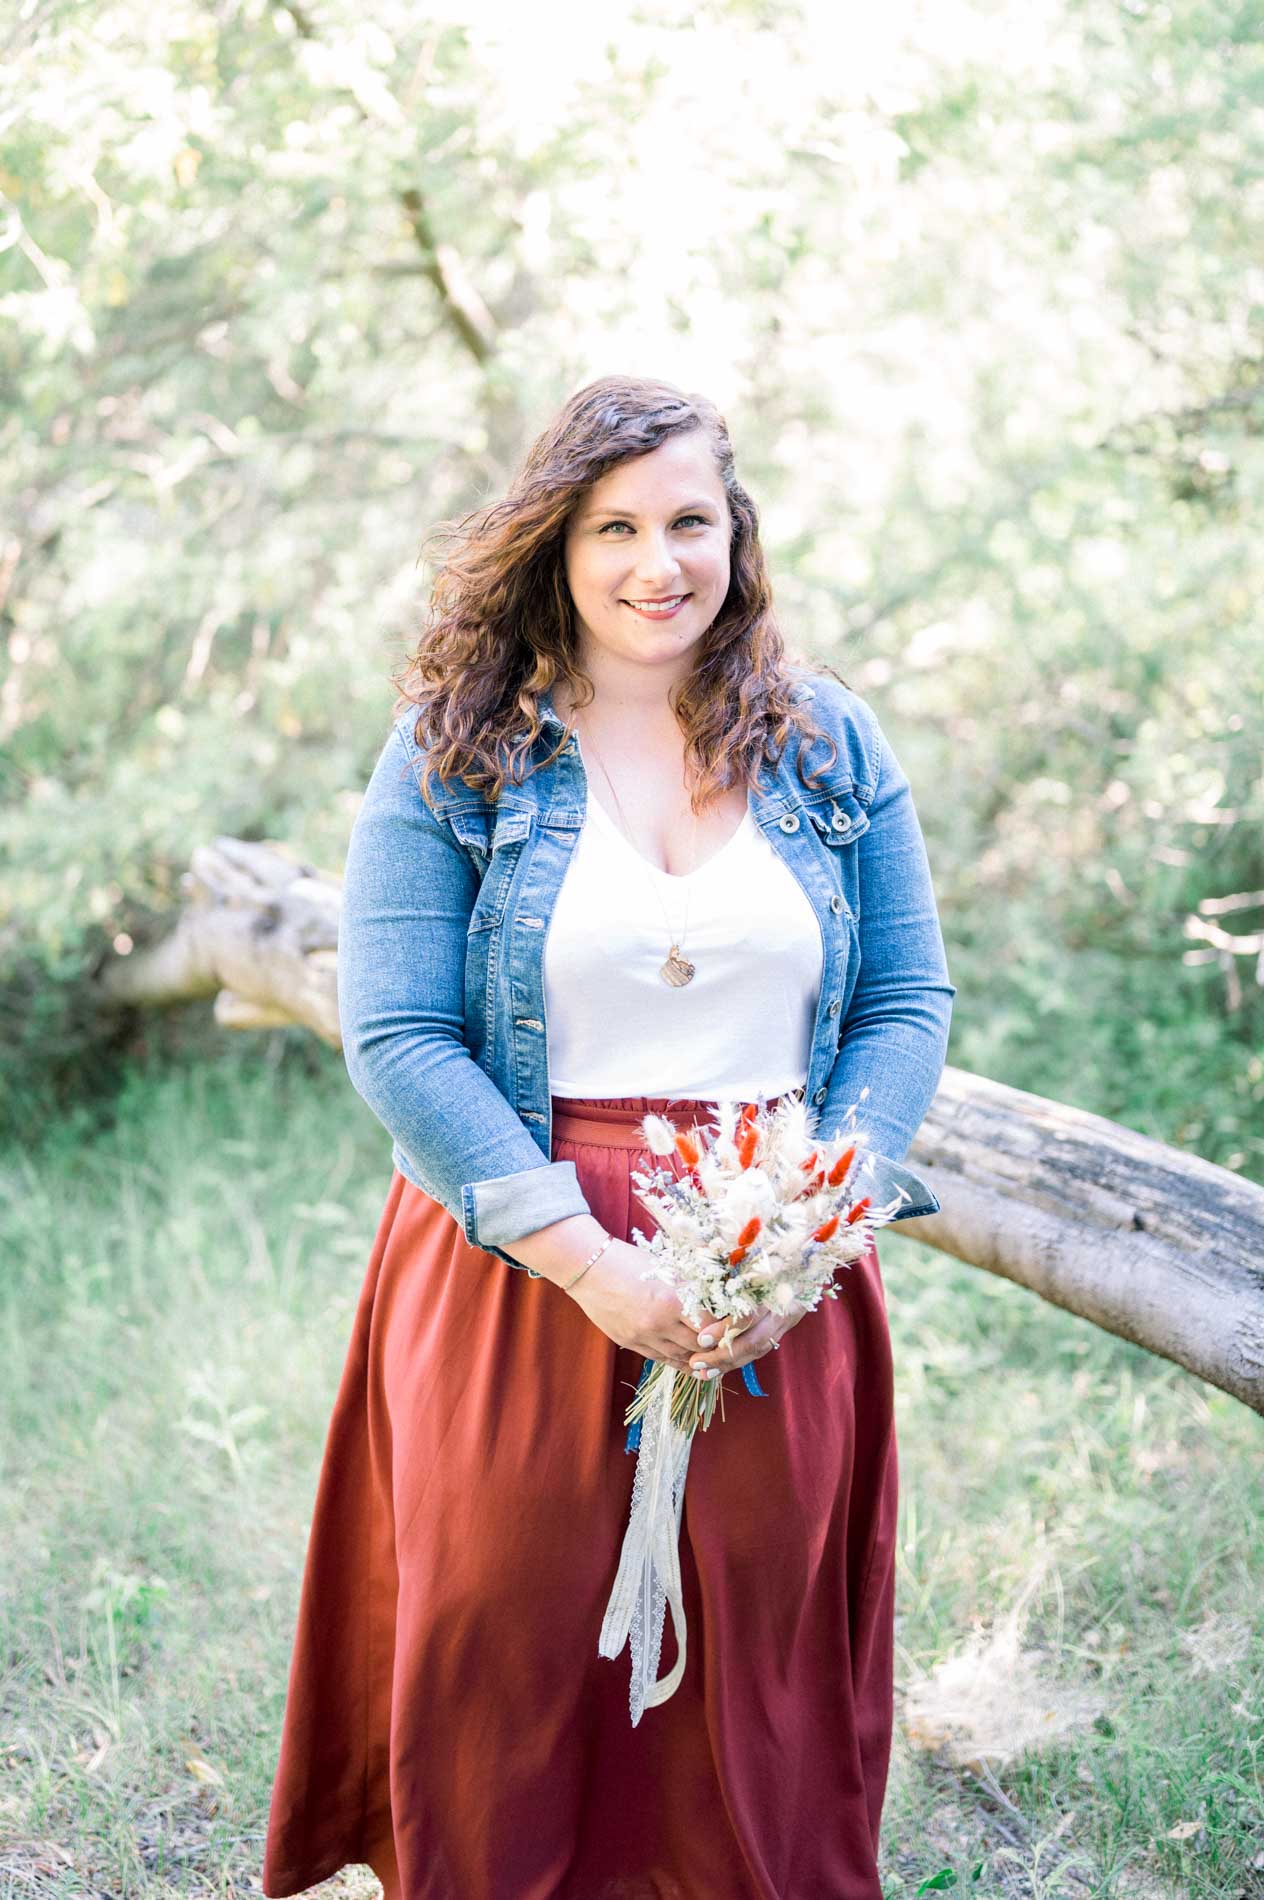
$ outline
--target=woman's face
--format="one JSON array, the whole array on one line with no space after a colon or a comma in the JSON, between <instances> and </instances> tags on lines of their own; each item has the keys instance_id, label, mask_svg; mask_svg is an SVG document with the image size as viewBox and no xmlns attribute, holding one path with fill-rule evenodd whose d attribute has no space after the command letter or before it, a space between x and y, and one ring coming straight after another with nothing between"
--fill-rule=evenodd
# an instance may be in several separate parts
<instances>
[{"instance_id":1,"label":"woman's face","mask_svg":"<svg viewBox=\"0 0 1264 1900\"><path fill-rule=\"evenodd\" d=\"M727 501L706 435L701 429L669 439L654 451L619 464L593 485L568 522L564 546L566 579L577 611L581 664L594 647L616 658L651 665L684 660L720 612L729 587L731 522ZM673 680L690 669L689 664L669 667Z\"/></svg>"}]
</instances>

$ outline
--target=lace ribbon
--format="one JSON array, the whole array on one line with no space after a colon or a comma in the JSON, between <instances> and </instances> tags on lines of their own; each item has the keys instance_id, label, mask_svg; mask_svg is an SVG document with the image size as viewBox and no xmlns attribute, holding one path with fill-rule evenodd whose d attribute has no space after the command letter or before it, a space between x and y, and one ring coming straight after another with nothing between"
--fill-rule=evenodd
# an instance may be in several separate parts
<instances>
[{"instance_id":1,"label":"lace ribbon","mask_svg":"<svg viewBox=\"0 0 1264 1900\"><path fill-rule=\"evenodd\" d=\"M673 1369L663 1375L643 1420L629 1519L616 1576L599 1637L599 1655L616 1659L629 1637L631 1646L630 1708L633 1727L638 1725L645 1708L658 1705L672 1695L682 1679L686 1657L686 1632L679 1559L679 1542L685 1481L693 1436L678 1429L671 1420L671 1397L677 1373ZM666 1608L670 1603L678 1653L673 1669L661 1681L657 1676Z\"/></svg>"}]
</instances>

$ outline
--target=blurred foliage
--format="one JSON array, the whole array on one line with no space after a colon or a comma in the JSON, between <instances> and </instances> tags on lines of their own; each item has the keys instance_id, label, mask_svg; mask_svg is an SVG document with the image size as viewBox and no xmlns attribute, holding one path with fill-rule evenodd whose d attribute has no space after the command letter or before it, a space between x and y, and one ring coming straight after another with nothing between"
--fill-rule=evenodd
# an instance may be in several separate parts
<instances>
[{"instance_id":1,"label":"blurred foliage","mask_svg":"<svg viewBox=\"0 0 1264 1900\"><path fill-rule=\"evenodd\" d=\"M573 386L615 368L668 375L720 401L760 510L790 644L831 660L876 708L911 776L932 855L957 998L952 1061L1114 1117L1264 1180L1264 550L1258 532L1264 417L1264 8L1244 0L945 0L868 17L818 1L648 5L621 20L565 0L517 12L323 0L176 0L164 9L33 0L6 35L0 114L0 752L0 1098L18 1123L105 1088L137 1028L95 1010L88 978L115 945L162 934L192 849L213 835L274 836L335 867L390 709L389 673L426 572L416 558L433 524L496 493L520 448Z\"/></svg>"}]
</instances>

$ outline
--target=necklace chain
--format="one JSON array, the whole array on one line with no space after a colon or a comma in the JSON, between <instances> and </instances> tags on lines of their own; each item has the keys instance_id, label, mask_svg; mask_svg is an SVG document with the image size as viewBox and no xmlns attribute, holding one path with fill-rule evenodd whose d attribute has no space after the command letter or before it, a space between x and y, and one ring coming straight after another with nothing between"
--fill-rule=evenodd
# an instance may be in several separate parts
<instances>
[{"instance_id":1,"label":"necklace chain","mask_svg":"<svg viewBox=\"0 0 1264 1900\"><path fill-rule=\"evenodd\" d=\"M672 987L681 987L692 979L696 966L683 956L683 949L686 939L692 887L692 873L696 866L696 850L698 815L694 808L690 858L690 871L685 878L686 885L684 922L678 938L674 935L670 916L663 901L660 887L650 874L650 868L633 840L613 781L590 735L590 746L612 792L621 827L636 855L643 864L663 913L668 932L670 947L667 957L658 974Z\"/></svg>"}]
</instances>

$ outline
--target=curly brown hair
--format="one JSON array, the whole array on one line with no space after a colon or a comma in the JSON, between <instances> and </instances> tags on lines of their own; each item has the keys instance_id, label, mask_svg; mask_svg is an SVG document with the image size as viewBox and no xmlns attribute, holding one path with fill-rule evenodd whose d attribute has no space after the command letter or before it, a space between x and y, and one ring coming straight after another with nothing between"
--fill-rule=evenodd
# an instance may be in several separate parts
<instances>
[{"instance_id":1,"label":"curly brown hair","mask_svg":"<svg viewBox=\"0 0 1264 1900\"><path fill-rule=\"evenodd\" d=\"M421 790L429 800L432 778L461 780L495 802L503 787L556 758L570 736L570 726L548 757L534 762L531 751L542 729L537 695L563 681L575 705L591 704L594 689L576 659L575 612L564 570L566 524L590 488L619 463L650 453L671 437L702 429L713 451L731 518L730 581L724 604L699 644L697 663L672 700L694 770L696 810L732 783L751 783L761 759L779 756L793 728L803 735L798 771L808 785L825 766L804 774L802 752L819 737L836 753L833 741L790 696L795 683L786 668L807 663L788 657L772 608L772 590L759 538L757 508L736 476L732 445L723 416L711 401L657 380L608 375L576 391L531 445L502 499L434 530L448 551L437 571L414 651L391 677L398 690L392 717L417 704L416 740L426 757ZM813 668L847 684L832 668L813 661Z\"/></svg>"}]
</instances>

